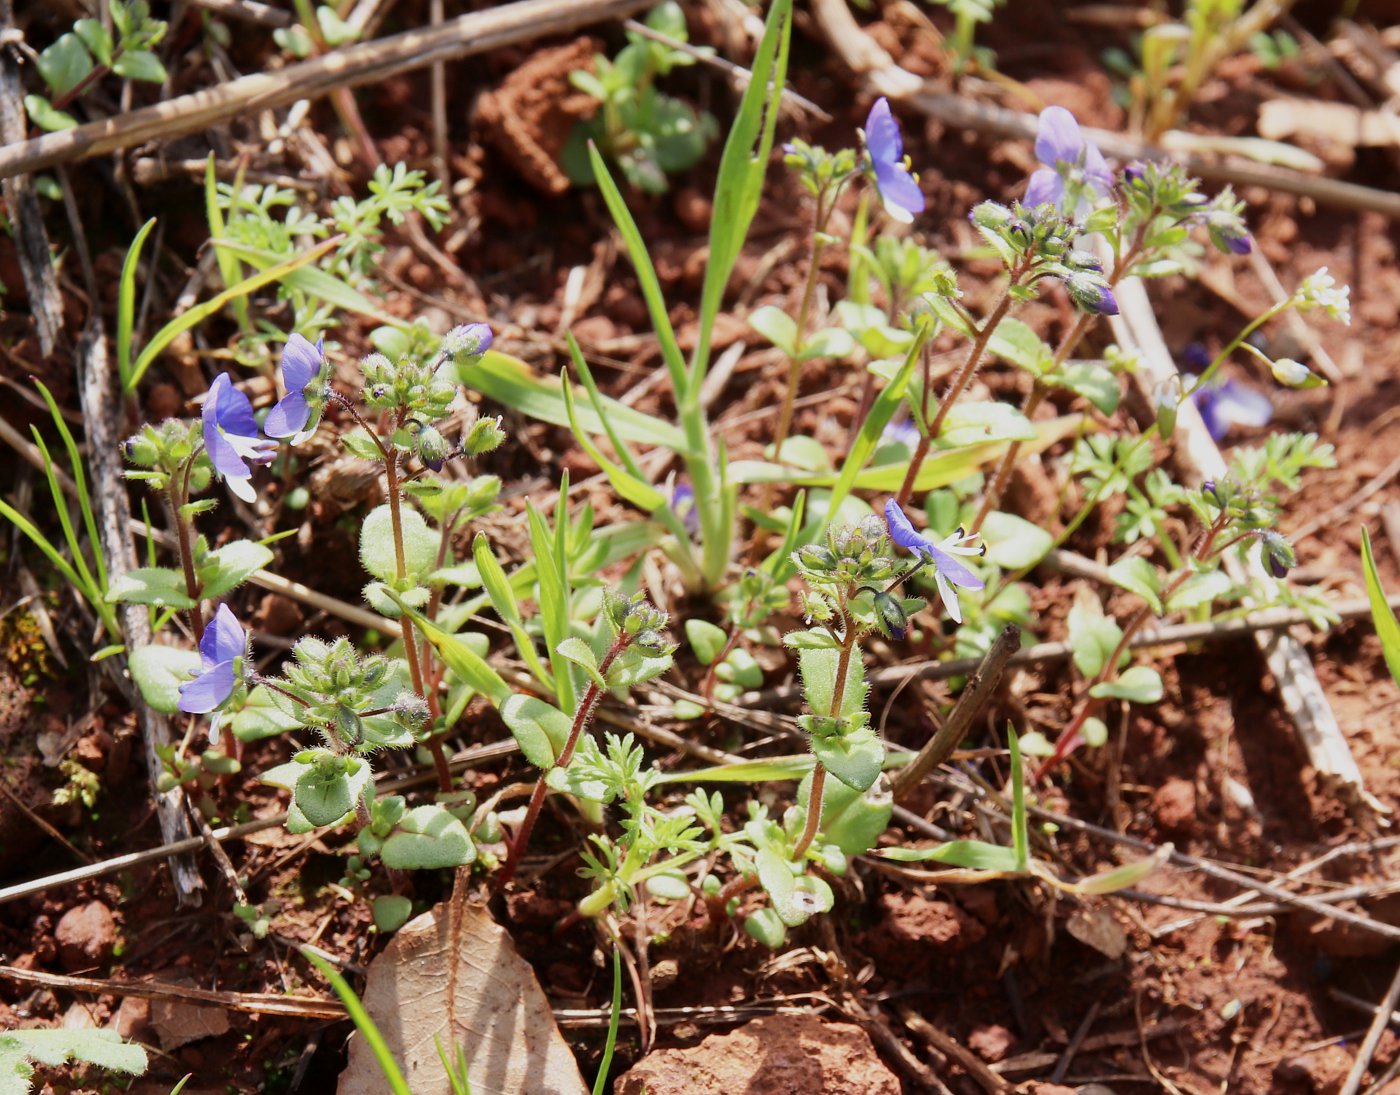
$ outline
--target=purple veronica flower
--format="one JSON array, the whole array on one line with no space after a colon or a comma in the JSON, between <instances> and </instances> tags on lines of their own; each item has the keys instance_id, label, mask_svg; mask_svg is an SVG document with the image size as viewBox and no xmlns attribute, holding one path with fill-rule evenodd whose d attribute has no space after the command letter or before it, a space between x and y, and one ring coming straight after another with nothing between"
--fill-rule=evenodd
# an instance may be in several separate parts
<instances>
[{"instance_id":1,"label":"purple veronica flower","mask_svg":"<svg viewBox=\"0 0 1400 1095\"><path fill-rule=\"evenodd\" d=\"M686 529L692 536L698 535L700 531L700 520L693 487L686 483L677 483L671 491L670 509L679 518Z\"/></svg>"},{"instance_id":2,"label":"purple veronica flower","mask_svg":"<svg viewBox=\"0 0 1400 1095\"><path fill-rule=\"evenodd\" d=\"M264 430L269 437L302 439L301 435L311 415L311 406L306 392L320 376L323 365L323 339L319 338L314 346L302 335L293 332L289 337L282 351L280 365L287 394L274 406L265 419Z\"/></svg>"},{"instance_id":3,"label":"purple veronica flower","mask_svg":"<svg viewBox=\"0 0 1400 1095\"><path fill-rule=\"evenodd\" d=\"M202 414L204 444L215 470L226 482L235 495L250 503L256 499L250 483L252 471L248 463L267 463L275 456L276 444L260 437L249 398L233 386L228 374L220 373L211 385L203 405Z\"/></svg>"},{"instance_id":4,"label":"purple veronica flower","mask_svg":"<svg viewBox=\"0 0 1400 1095\"><path fill-rule=\"evenodd\" d=\"M915 214L924 211L925 199L904 158L901 132L885 97L880 97L871 108L864 129L864 137L880 195L887 213L894 219L903 223L911 223Z\"/></svg>"},{"instance_id":5,"label":"purple veronica flower","mask_svg":"<svg viewBox=\"0 0 1400 1095\"><path fill-rule=\"evenodd\" d=\"M912 419L907 418L897 421L892 421L885 426L881 434L880 441L881 445L900 445L912 452L917 446L921 438L918 428Z\"/></svg>"},{"instance_id":6,"label":"purple veronica flower","mask_svg":"<svg viewBox=\"0 0 1400 1095\"><path fill-rule=\"evenodd\" d=\"M1100 315L1116 315L1120 312L1115 297L1108 285L1102 280L1079 276L1072 276L1066 280L1066 288L1074 302L1083 310Z\"/></svg>"},{"instance_id":7,"label":"purple veronica flower","mask_svg":"<svg viewBox=\"0 0 1400 1095\"><path fill-rule=\"evenodd\" d=\"M473 357L483 355L492 347L494 335L486 323L474 322L453 327L443 339L442 349L451 356L466 356Z\"/></svg>"},{"instance_id":8,"label":"purple veronica flower","mask_svg":"<svg viewBox=\"0 0 1400 1095\"><path fill-rule=\"evenodd\" d=\"M1273 407L1267 395L1231 379L1217 385L1209 385L1195 390L1190 397L1198 409L1210 435L1217 441L1223 440L1233 426L1261 427L1267 424L1272 417Z\"/></svg>"},{"instance_id":9,"label":"purple veronica flower","mask_svg":"<svg viewBox=\"0 0 1400 1095\"><path fill-rule=\"evenodd\" d=\"M1023 202L1028 208L1048 203L1058 206L1063 214L1069 215L1075 211L1063 209L1067 179L1077 171L1081 185L1079 205L1085 205L1084 197L1106 192L1112 187L1113 177L1101 153L1093 143L1087 141L1073 115L1063 107L1052 106L1046 108L1040 115L1035 148L1037 158L1044 166L1032 174Z\"/></svg>"},{"instance_id":10,"label":"purple veronica flower","mask_svg":"<svg viewBox=\"0 0 1400 1095\"><path fill-rule=\"evenodd\" d=\"M892 499L885 505L885 516L890 536L894 543L923 557L933 564L936 582L941 600L950 617L959 624L963 620L954 586L976 591L984 588L984 583L953 557L954 555L975 556L984 554L986 548L966 546L975 536L965 536L961 528L942 540L937 542L916 531L896 500Z\"/></svg>"},{"instance_id":11,"label":"purple veronica flower","mask_svg":"<svg viewBox=\"0 0 1400 1095\"><path fill-rule=\"evenodd\" d=\"M238 677L236 662L246 654L247 638L244 629L226 604L220 604L215 617L206 628L200 642L201 668L191 680L179 686L178 708L186 713L201 714L211 712L223 704L234 690Z\"/></svg>"}]
</instances>

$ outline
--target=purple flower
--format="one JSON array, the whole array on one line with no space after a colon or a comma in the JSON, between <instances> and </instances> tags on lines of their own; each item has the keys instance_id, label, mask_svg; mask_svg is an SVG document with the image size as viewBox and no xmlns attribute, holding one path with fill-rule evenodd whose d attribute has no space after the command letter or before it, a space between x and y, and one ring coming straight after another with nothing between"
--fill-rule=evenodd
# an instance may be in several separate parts
<instances>
[{"instance_id":1,"label":"purple flower","mask_svg":"<svg viewBox=\"0 0 1400 1095\"><path fill-rule=\"evenodd\" d=\"M864 130L864 137L880 195L886 211L892 218L903 223L911 223L915 214L925 210L925 198L904 157L901 133L885 97L880 97L870 109Z\"/></svg>"},{"instance_id":2,"label":"purple flower","mask_svg":"<svg viewBox=\"0 0 1400 1095\"><path fill-rule=\"evenodd\" d=\"M1297 565L1297 556L1291 544L1280 534L1273 530L1266 530L1258 534L1261 545L1261 560L1274 579L1284 580L1291 568Z\"/></svg>"},{"instance_id":3,"label":"purple flower","mask_svg":"<svg viewBox=\"0 0 1400 1095\"><path fill-rule=\"evenodd\" d=\"M1098 148L1086 139L1073 115L1063 107L1050 106L1040 114L1035 150L1038 159L1044 166L1032 173L1023 202L1028 208L1048 203L1056 205L1067 217L1085 204L1085 198L1107 192L1113 185L1113 176ZM1063 205L1069 179L1077 174L1073 193L1076 209L1066 209Z\"/></svg>"},{"instance_id":4,"label":"purple flower","mask_svg":"<svg viewBox=\"0 0 1400 1095\"><path fill-rule=\"evenodd\" d=\"M295 443L304 439L303 433L312 414L307 392L319 377L323 367L323 340L319 338L314 346L302 335L294 333L289 336L281 355L281 370L287 393L272 409L265 419L264 428L267 436L277 438L293 438Z\"/></svg>"},{"instance_id":5,"label":"purple flower","mask_svg":"<svg viewBox=\"0 0 1400 1095\"><path fill-rule=\"evenodd\" d=\"M881 445L897 445L902 446L911 452L916 448L921 438L918 428L912 419L906 418L901 420L889 422L882 431L880 441Z\"/></svg>"},{"instance_id":6,"label":"purple flower","mask_svg":"<svg viewBox=\"0 0 1400 1095\"><path fill-rule=\"evenodd\" d=\"M1218 441L1223 440L1233 426L1261 427L1267 424L1272 416L1273 408L1268 396L1241 383L1228 379L1220 384L1197 388L1191 395L1212 438Z\"/></svg>"},{"instance_id":7,"label":"purple flower","mask_svg":"<svg viewBox=\"0 0 1400 1095\"><path fill-rule=\"evenodd\" d=\"M1118 315L1119 309L1115 297L1108 285L1100 278L1075 275L1066 280L1066 288L1073 301L1084 311L1100 315Z\"/></svg>"},{"instance_id":8,"label":"purple flower","mask_svg":"<svg viewBox=\"0 0 1400 1095\"><path fill-rule=\"evenodd\" d=\"M250 503L256 499L250 483L252 471L248 463L267 463L275 456L276 444L261 437L248 397L233 386L228 374L222 373L215 378L204 401L202 413L204 443L214 469L226 482L235 495Z\"/></svg>"},{"instance_id":9,"label":"purple flower","mask_svg":"<svg viewBox=\"0 0 1400 1095\"><path fill-rule=\"evenodd\" d=\"M984 583L969 570L955 559L953 555L978 556L985 553L985 547L966 546L976 535L966 536L961 528L941 541L935 541L916 531L896 500L892 499L885 505L885 516L890 536L894 543L923 557L933 565L940 598L950 617L957 623L963 622L955 587L976 590L984 589Z\"/></svg>"},{"instance_id":10,"label":"purple flower","mask_svg":"<svg viewBox=\"0 0 1400 1095\"><path fill-rule=\"evenodd\" d=\"M186 713L201 714L213 711L224 703L233 691L238 679L237 661L246 655L247 641L245 630L225 603L220 605L215 617L206 628L200 642L201 668L191 680L179 686L178 708Z\"/></svg>"},{"instance_id":11,"label":"purple flower","mask_svg":"<svg viewBox=\"0 0 1400 1095\"><path fill-rule=\"evenodd\" d=\"M463 356L474 357L484 354L492 347L494 335L486 323L474 322L453 327L444 337L442 345L444 352L453 357Z\"/></svg>"},{"instance_id":12,"label":"purple flower","mask_svg":"<svg viewBox=\"0 0 1400 1095\"><path fill-rule=\"evenodd\" d=\"M681 521L692 537L698 535L700 531L700 520L693 487L686 483L678 483L672 489L670 501L670 509Z\"/></svg>"}]
</instances>

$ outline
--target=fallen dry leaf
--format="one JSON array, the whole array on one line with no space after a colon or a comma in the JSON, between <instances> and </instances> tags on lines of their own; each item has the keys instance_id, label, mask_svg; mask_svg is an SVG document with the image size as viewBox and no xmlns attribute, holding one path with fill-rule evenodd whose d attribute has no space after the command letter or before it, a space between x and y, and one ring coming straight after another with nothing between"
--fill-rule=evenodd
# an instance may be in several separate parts
<instances>
[{"instance_id":1,"label":"fallen dry leaf","mask_svg":"<svg viewBox=\"0 0 1400 1095\"><path fill-rule=\"evenodd\" d=\"M370 964L363 1000L415 1095L450 1095L451 1088L438 1054L438 1040L454 1060L457 1046L465 1051L473 1095L585 1095L586 1088L577 1065L554 1020L549 1004L529 965L518 955L507 932L479 905L463 903L454 913L446 902L401 927L384 952ZM386 1083L362 1037L352 1039L349 1061L338 1086L338 1095L383 1095Z\"/></svg>"},{"instance_id":2,"label":"fallen dry leaf","mask_svg":"<svg viewBox=\"0 0 1400 1095\"><path fill-rule=\"evenodd\" d=\"M230 1028L228 1013L221 1008L198 1005L179 1000L154 1000L150 1006L150 1023L156 1033L162 1049L168 1052L195 1041L225 1034Z\"/></svg>"}]
</instances>

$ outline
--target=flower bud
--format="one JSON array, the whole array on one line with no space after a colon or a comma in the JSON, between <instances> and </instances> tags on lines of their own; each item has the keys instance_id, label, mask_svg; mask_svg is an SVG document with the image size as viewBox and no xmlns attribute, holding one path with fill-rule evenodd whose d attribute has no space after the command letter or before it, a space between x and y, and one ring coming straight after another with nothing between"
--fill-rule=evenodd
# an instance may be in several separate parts
<instances>
[{"instance_id":1,"label":"flower bud","mask_svg":"<svg viewBox=\"0 0 1400 1095\"><path fill-rule=\"evenodd\" d=\"M498 417L478 419L463 438L460 449L469 456L478 456L491 451L498 447L507 438L501 424L503 419Z\"/></svg>"},{"instance_id":2,"label":"flower bud","mask_svg":"<svg viewBox=\"0 0 1400 1095\"><path fill-rule=\"evenodd\" d=\"M1309 388L1321 386L1325 382L1302 363L1288 358L1282 358L1270 362L1271 371L1278 382L1290 388Z\"/></svg>"},{"instance_id":3,"label":"flower bud","mask_svg":"<svg viewBox=\"0 0 1400 1095\"><path fill-rule=\"evenodd\" d=\"M901 600L893 592L881 591L874 596L874 604L877 626L886 637L895 641L903 641L907 630L908 618Z\"/></svg>"},{"instance_id":4,"label":"flower bud","mask_svg":"<svg viewBox=\"0 0 1400 1095\"><path fill-rule=\"evenodd\" d=\"M436 428L427 426L419 431L416 446L418 455L423 464L435 471L439 471L452 452L451 446Z\"/></svg>"},{"instance_id":5,"label":"flower bud","mask_svg":"<svg viewBox=\"0 0 1400 1095\"><path fill-rule=\"evenodd\" d=\"M159 448L153 440L143 432L125 440L121 445L122 455L130 462L140 467L152 467L160 457Z\"/></svg>"},{"instance_id":6,"label":"flower bud","mask_svg":"<svg viewBox=\"0 0 1400 1095\"><path fill-rule=\"evenodd\" d=\"M489 326L483 323L471 323L455 327L444 336L442 348L445 353L453 357L474 357L482 355L493 345L493 334Z\"/></svg>"},{"instance_id":7,"label":"flower bud","mask_svg":"<svg viewBox=\"0 0 1400 1095\"><path fill-rule=\"evenodd\" d=\"M815 571L828 571L835 568L837 561L834 553L824 546L816 545L807 545L797 551L797 560L799 564L807 569Z\"/></svg>"},{"instance_id":8,"label":"flower bud","mask_svg":"<svg viewBox=\"0 0 1400 1095\"><path fill-rule=\"evenodd\" d=\"M1261 549L1261 558L1270 574L1277 579L1285 578L1289 570L1297 564L1296 554L1291 545L1281 534L1271 530L1260 533Z\"/></svg>"},{"instance_id":9,"label":"flower bud","mask_svg":"<svg viewBox=\"0 0 1400 1095\"><path fill-rule=\"evenodd\" d=\"M1119 310L1115 297L1105 282L1091 275L1072 275L1066 282L1066 287L1074 303L1084 311L1100 315L1117 315Z\"/></svg>"}]
</instances>

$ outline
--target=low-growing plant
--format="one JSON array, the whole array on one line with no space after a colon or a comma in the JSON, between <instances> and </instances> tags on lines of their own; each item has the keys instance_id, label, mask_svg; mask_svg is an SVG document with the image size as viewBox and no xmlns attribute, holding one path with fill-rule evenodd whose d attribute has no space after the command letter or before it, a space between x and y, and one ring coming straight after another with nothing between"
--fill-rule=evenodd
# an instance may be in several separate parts
<instances>
[{"instance_id":1,"label":"low-growing plant","mask_svg":"<svg viewBox=\"0 0 1400 1095\"><path fill-rule=\"evenodd\" d=\"M168 23L152 17L147 0L108 0L110 28L101 19L86 17L76 21L71 31L64 33L38 55L36 68L48 91L48 96L32 93L23 98L30 120L43 130L54 131L75 127L79 122L65 109L108 73L128 79L160 84L167 80L167 73L154 49L164 38Z\"/></svg>"},{"instance_id":2,"label":"low-growing plant","mask_svg":"<svg viewBox=\"0 0 1400 1095\"><path fill-rule=\"evenodd\" d=\"M593 144L608 162L614 164L632 186L646 193L663 193L669 188L668 176L685 172L699 161L719 130L714 117L656 89L655 82L677 68L696 64L696 54L634 31L627 31L628 43L612 61L600 54L595 56L594 71L579 69L569 74L571 84L597 101L597 112L590 120L577 123L561 153L561 165L575 184L587 185L597 181L588 146ZM667 0L649 12L645 25L662 37L683 45L689 40L682 6L672 0Z\"/></svg>"}]
</instances>

